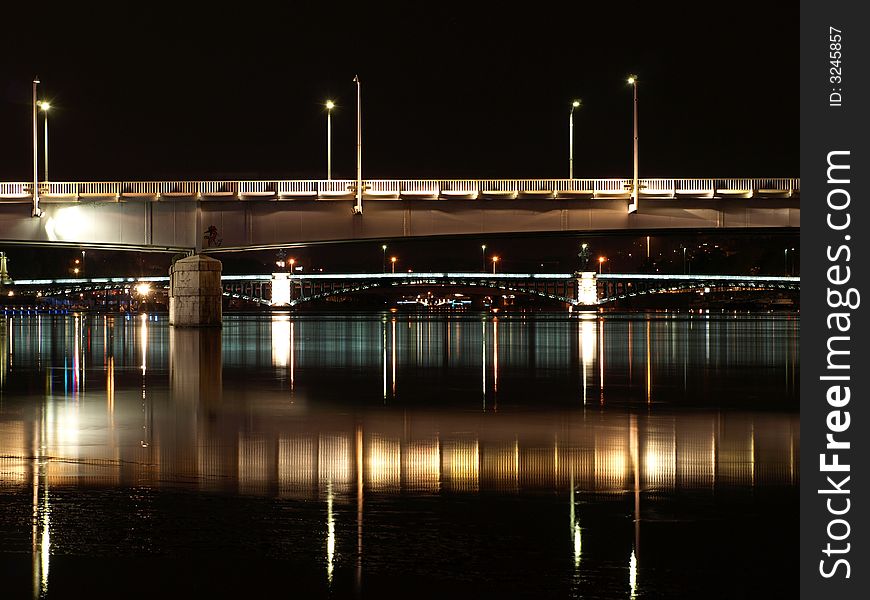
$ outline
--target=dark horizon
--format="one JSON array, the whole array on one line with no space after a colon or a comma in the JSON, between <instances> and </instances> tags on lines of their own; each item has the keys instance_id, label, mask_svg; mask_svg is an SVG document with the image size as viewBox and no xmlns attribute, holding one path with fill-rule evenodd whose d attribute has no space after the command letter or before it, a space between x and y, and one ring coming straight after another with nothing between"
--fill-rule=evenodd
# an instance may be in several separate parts
<instances>
[{"instance_id":1,"label":"dark horizon","mask_svg":"<svg viewBox=\"0 0 870 600\"><path fill-rule=\"evenodd\" d=\"M640 177L793 177L798 175L798 93L780 92L798 79L798 14L769 6L731 2L712 20L691 5L663 8L635 2L604 13L575 5L556 13L508 14L501 8L491 14L445 9L407 9L401 14L332 9L326 11L278 9L243 16L149 9L92 16L71 31L69 23L80 20L80 8L57 8L24 22L39 26L10 28L0 63L4 75L0 125L6 142L0 150L0 181L19 181L31 178L31 80L40 76L40 99L50 100L50 180L221 179L321 179L326 177L326 98L338 103L333 115L333 178L354 177L355 73L363 83L364 178L564 178L568 170L568 116L572 98L582 98L584 106L575 113L575 177L630 177L632 109L627 73L639 74Z\"/></svg>"}]
</instances>

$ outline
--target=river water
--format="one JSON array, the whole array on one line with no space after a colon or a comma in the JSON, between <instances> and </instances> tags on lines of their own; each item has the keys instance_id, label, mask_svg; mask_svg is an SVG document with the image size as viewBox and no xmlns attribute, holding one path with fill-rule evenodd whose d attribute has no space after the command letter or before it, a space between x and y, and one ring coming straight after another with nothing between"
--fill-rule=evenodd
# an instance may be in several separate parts
<instances>
[{"instance_id":1,"label":"river water","mask_svg":"<svg viewBox=\"0 0 870 600\"><path fill-rule=\"evenodd\" d=\"M423 315L373 314L226 316L222 331L173 330L162 316L7 316L0 337L0 598L332 597L703 598L795 597L797 593L799 430L799 321L795 315Z\"/></svg>"}]
</instances>

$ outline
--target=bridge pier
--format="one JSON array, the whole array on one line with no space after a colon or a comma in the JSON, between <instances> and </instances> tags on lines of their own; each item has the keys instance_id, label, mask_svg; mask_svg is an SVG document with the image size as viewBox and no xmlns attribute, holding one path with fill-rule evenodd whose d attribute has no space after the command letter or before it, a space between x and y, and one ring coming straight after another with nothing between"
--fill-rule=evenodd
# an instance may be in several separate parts
<instances>
[{"instance_id":1,"label":"bridge pier","mask_svg":"<svg viewBox=\"0 0 870 600\"><path fill-rule=\"evenodd\" d=\"M590 306L594 306L599 303L598 286L596 272L592 271L590 272L580 272L576 274L577 294L577 300L579 305Z\"/></svg>"},{"instance_id":2,"label":"bridge pier","mask_svg":"<svg viewBox=\"0 0 870 600\"><path fill-rule=\"evenodd\" d=\"M169 324L178 327L220 327L222 319L222 307L221 262L200 254L177 260L170 269L169 310Z\"/></svg>"}]
</instances>

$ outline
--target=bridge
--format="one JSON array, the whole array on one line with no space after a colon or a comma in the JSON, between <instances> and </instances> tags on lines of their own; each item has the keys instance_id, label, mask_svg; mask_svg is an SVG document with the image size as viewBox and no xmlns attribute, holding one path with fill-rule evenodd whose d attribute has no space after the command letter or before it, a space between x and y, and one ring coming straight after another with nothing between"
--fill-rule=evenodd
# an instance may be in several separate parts
<instances>
[{"instance_id":1,"label":"bridge","mask_svg":"<svg viewBox=\"0 0 870 600\"><path fill-rule=\"evenodd\" d=\"M32 183L0 183L0 244L70 244L120 248L213 251L278 247L296 244L361 240L384 240L415 237L564 232L595 232L771 228L798 228L800 224L800 180L795 178L715 178L707 179L638 179L638 211L629 212L633 179L363 180L364 214L354 214L356 180L72 182L45 182L38 184L35 197ZM217 232L212 239L203 239L203 231L213 226ZM44 214L34 219L28 204Z\"/></svg>"},{"instance_id":2,"label":"bridge","mask_svg":"<svg viewBox=\"0 0 870 600\"><path fill-rule=\"evenodd\" d=\"M266 306L291 307L335 296L382 290L398 291L415 287L453 287L536 296L575 307L605 304L632 297L650 294L695 291L799 290L800 277L745 275L616 274L578 273L512 273L422 272L417 273L297 274L284 273L237 275L221 275L222 295ZM145 284L158 291L169 287L169 276L123 277L16 280L8 287L15 293L49 296L124 289L135 294L138 286Z\"/></svg>"}]
</instances>

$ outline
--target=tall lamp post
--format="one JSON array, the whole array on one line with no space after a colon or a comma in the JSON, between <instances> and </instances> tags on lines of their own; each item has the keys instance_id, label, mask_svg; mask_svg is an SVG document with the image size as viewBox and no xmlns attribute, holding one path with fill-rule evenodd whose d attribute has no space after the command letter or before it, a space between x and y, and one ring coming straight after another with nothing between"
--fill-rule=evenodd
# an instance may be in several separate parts
<instances>
[{"instance_id":1,"label":"tall lamp post","mask_svg":"<svg viewBox=\"0 0 870 600\"><path fill-rule=\"evenodd\" d=\"M629 214L638 211L638 197L639 193L638 174L638 108L637 85L638 79L636 75L632 74L628 77L627 82L633 87L633 170L632 193L632 202L629 208Z\"/></svg>"},{"instance_id":2,"label":"tall lamp post","mask_svg":"<svg viewBox=\"0 0 870 600\"><path fill-rule=\"evenodd\" d=\"M32 208L32 217L40 217L42 214L39 204L38 173L38 136L37 113L37 87L40 82L38 76L33 79L32 96L32 123L33 145L33 173Z\"/></svg>"},{"instance_id":3,"label":"tall lamp post","mask_svg":"<svg viewBox=\"0 0 870 600\"><path fill-rule=\"evenodd\" d=\"M569 179L573 180L574 176L573 174L574 152L574 135L573 131L574 127L573 115L575 110L581 106L581 99L577 99L572 102L569 118Z\"/></svg>"},{"instance_id":4,"label":"tall lamp post","mask_svg":"<svg viewBox=\"0 0 870 600\"><path fill-rule=\"evenodd\" d=\"M386 255L387 245L383 243L382 248L383 253L382 268L382 272L385 273L386 271Z\"/></svg>"},{"instance_id":5,"label":"tall lamp post","mask_svg":"<svg viewBox=\"0 0 870 600\"><path fill-rule=\"evenodd\" d=\"M496 272L496 266L499 260L500 260L498 256L493 256L492 259L492 264L493 274L497 273Z\"/></svg>"},{"instance_id":6,"label":"tall lamp post","mask_svg":"<svg viewBox=\"0 0 870 600\"><path fill-rule=\"evenodd\" d=\"M362 175L361 171L362 165L362 139L361 116L361 81L356 74L353 81L357 84L357 141L356 145L357 151L356 195L356 204L353 210L354 214L362 214L362 199L363 195L362 182Z\"/></svg>"},{"instance_id":7,"label":"tall lamp post","mask_svg":"<svg viewBox=\"0 0 870 600\"><path fill-rule=\"evenodd\" d=\"M483 244L481 245L482 255L482 266L483 264L482 272L486 272L486 256L485 254L487 245Z\"/></svg>"},{"instance_id":8,"label":"tall lamp post","mask_svg":"<svg viewBox=\"0 0 870 600\"><path fill-rule=\"evenodd\" d=\"M331 180L331 112L335 105L332 100L326 100L325 106L327 109L327 180Z\"/></svg>"},{"instance_id":9,"label":"tall lamp post","mask_svg":"<svg viewBox=\"0 0 870 600\"><path fill-rule=\"evenodd\" d=\"M393 256L390 260L391 260L391 273L394 274L395 274L395 268L397 260L397 257Z\"/></svg>"},{"instance_id":10,"label":"tall lamp post","mask_svg":"<svg viewBox=\"0 0 870 600\"><path fill-rule=\"evenodd\" d=\"M790 275L790 271L789 267L788 256L790 249L792 252L796 249L794 248L785 248L785 275L788 276Z\"/></svg>"},{"instance_id":11,"label":"tall lamp post","mask_svg":"<svg viewBox=\"0 0 870 600\"><path fill-rule=\"evenodd\" d=\"M39 102L39 108L43 111L44 121L44 181L48 183L49 179L49 125L48 112L51 107L50 103L46 101Z\"/></svg>"}]
</instances>

